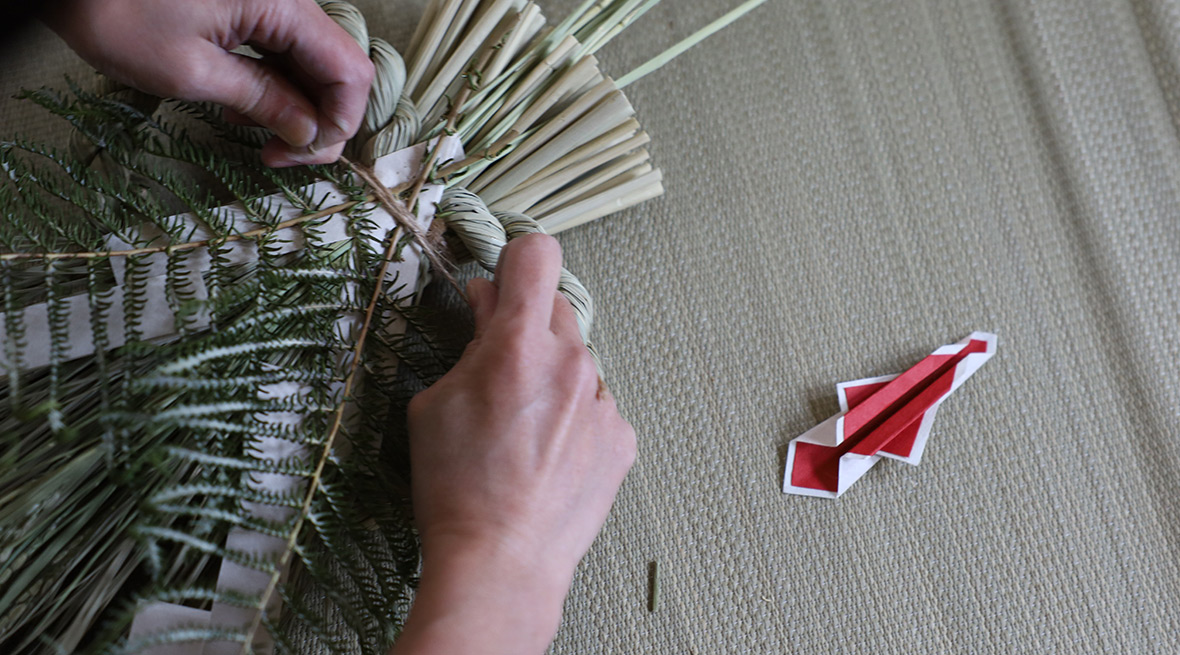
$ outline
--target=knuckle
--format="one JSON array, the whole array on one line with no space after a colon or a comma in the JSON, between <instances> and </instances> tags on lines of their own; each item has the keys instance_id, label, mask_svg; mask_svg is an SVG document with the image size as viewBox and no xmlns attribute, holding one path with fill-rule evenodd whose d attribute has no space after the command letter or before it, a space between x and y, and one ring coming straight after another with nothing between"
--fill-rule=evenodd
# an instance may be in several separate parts
<instances>
[{"instance_id":1,"label":"knuckle","mask_svg":"<svg viewBox=\"0 0 1180 655\"><path fill-rule=\"evenodd\" d=\"M345 144L341 143L334 146L318 150L314 155L307 158L307 163L318 164L329 164L338 160L343 152Z\"/></svg>"},{"instance_id":2,"label":"knuckle","mask_svg":"<svg viewBox=\"0 0 1180 655\"><path fill-rule=\"evenodd\" d=\"M358 50L353 62L346 66L343 73L343 81L347 84L368 87L374 80L376 73L375 67L371 60Z\"/></svg>"},{"instance_id":3,"label":"knuckle","mask_svg":"<svg viewBox=\"0 0 1180 655\"><path fill-rule=\"evenodd\" d=\"M526 362L539 347L537 332L529 322L523 318L514 318L505 322L508 329L505 333L498 335L496 349L500 357L510 363Z\"/></svg>"},{"instance_id":4,"label":"knuckle","mask_svg":"<svg viewBox=\"0 0 1180 655\"><path fill-rule=\"evenodd\" d=\"M247 115L264 124L270 124L275 120L275 111L266 111L266 99L272 96L274 89L274 80L271 75L263 74L259 72L252 83L245 87L248 91L235 99L238 106L231 107L241 113Z\"/></svg>"},{"instance_id":5,"label":"knuckle","mask_svg":"<svg viewBox=\"0 0 1180 655\"><path fill-rule=\"evenodd\" d=\"M358 53L356 57L350 57L348 61L342 62L332 71L333 84L337 85L348 92L357 94L368 91L376 75L374 66L368 58Z\"/></svg>"}]
</instances>

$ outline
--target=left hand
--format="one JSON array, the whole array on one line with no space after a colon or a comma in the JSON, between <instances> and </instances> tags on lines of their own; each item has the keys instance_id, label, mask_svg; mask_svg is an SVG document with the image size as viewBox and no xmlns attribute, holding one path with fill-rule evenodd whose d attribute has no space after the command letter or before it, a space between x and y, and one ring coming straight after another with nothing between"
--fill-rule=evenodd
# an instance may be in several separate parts
<instances>
[{"instance_id":1,"label":"left hand","mask_svg":"<svg viewBox=\"0 0 1180 655\"><path fill-rule=\"evenodd\" d=\"M154 95L194 101L210 101L226 106L229 119L255 123L274 131L275 137L262 149L263 160L271 167L334 162L361 125L374 70L365 52L311 0L70 0L60 3L46 22L85 60L111 78ZM261 61L229 52L244 43L268 54Z\"/></svg>"}]
</instances>

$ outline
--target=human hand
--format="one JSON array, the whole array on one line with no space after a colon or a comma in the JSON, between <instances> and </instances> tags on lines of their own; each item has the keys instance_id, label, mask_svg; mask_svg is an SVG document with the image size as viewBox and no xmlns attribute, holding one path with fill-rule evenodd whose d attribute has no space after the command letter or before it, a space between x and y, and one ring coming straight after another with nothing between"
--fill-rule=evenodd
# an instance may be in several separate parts
<instances>
[{"instance_id":1,"label":"human hand","mask_svg":"<svg viewBox=\"0 0 1180 655\"><path fill-rule=\"evenodd\" d=\"M69 0L60 4L46 22L86 61L111 78L154 95L194 101L212 101L226 106L229 120L257 123L276 134L262 149L263 161L272 167L334 162L361 124L375 69L362 49L311 0ZM267 53L261 61L229 52L245 43Z\"/></svg>"},{"instance_id":2,"label":"human hand","mask_svg":"<svg viewBox=\"0 0 1180 655\"><path fill-rule=\"evenodd\" d=\"M556 293L561 257L557 241L544 235L530 235L512 241L501 254L496 285L478 278L468 288L476 320L475 337L454 369L411 402L409 416L414 509L423 547L422 583L408 624L395 652L541 653L554 635L573 572L603 524L620 485L635 456L635 436L600 383L594 363L580 338L570 303Z\"/></svg>"}]
</instances>

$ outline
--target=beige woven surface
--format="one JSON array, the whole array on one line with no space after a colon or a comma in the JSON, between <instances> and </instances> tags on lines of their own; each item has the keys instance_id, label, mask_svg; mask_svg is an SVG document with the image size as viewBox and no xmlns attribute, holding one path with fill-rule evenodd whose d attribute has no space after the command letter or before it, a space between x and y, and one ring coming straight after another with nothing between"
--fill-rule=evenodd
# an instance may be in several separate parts
<instances>
[{"instance_id":1,"label":"beige woven surface","mask_svg":"<svg viewBox=\"0 0 1180 655\"><path fill-rule=\"evenodd\" d=\"M667 197L563 236L568 266L593 290L600 308L596 336L621 405L640 435L640 456L611 518L575 581L554 653L651 653L1178 652L1180 646L1180 391L1175 372L1180 350L1180 11L1169 0L901 0L897 1L773 0L758 13L629 91L667 178ZM834 411L837 381L898 371L976 328L997 332L1000 352L941 410L921 467L885 461L836 502L779 493L785 443ZM603 66L618 76L722 12L731 2L670 0L607 49ZM0 91L51 80L53 71L76 68L67 55L49 45L6 60ZM405 34L421 3L366 4L375 33ZM8 102L0 105L0 127L35 133L42 127ZM656 614L647 612L647 565L659 560L663 598ZM556 0L543 5L552 16L576 3Z\"/></svg>"}]
</instances>

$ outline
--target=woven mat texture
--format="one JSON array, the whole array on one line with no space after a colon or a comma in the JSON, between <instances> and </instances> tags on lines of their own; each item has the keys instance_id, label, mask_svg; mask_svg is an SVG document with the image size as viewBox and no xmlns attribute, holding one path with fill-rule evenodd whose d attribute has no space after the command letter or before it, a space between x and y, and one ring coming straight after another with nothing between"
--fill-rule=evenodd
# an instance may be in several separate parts
<instances>
[{"instance_id":1,"label":"woven mat texture","mask_svg":"<svg viewBox=\"0 0 1180 655\"><path fill-rule=\"evenodd\" d=\"M568 266L594 291L600 310L595 333L621 407L640 435L640 455L604 531L578 573L553 653L1180 653L1180 391L1175 370L1180 354L1180 9L1170 0L772 0L755 14L628 91L666 176L667 197L563 235ZM884 461L837 502L783 495L779 490L786 442L836 411L835 382L901 371L935 348L977 329L999 334L999 354L942 407L921 467ZM620 76L737 3L711 0L669 0L609 46L601 58L606 71ZM0 91L55 81L59 72L85 70L50 35L37 32L7 51ZM406 41L422 2L363 3L374 32ZM2 102L0 128L36 135L52 129L30 109ZM659 560L662 605L647 611L647 565ZM555 0L542 5L554 17L577 3Z\"/></svg>"}]
</instances>

